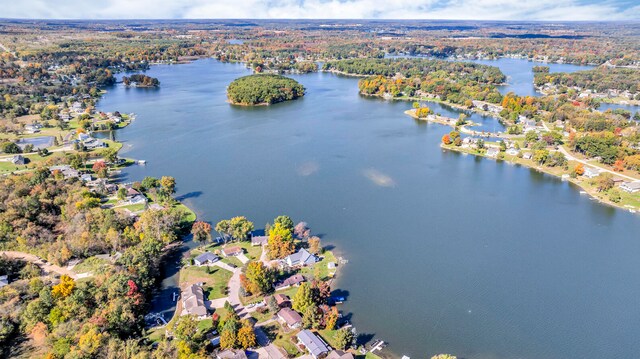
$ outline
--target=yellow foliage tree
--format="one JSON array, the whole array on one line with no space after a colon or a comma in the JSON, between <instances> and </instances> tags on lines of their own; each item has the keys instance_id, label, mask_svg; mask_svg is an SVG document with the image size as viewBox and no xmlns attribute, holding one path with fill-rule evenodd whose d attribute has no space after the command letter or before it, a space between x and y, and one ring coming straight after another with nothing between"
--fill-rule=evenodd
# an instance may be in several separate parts
<instances>
[{"instance_id":1,"label":"yellow foliage tree","mask_svg":"<svg viewBox=\"0 0 640 359\"><path fill-rule=\"evenodd\" d=\"M57 298L65 298L70 295L75 287L75 283L73 279L65 274L60 277L60 283L52 287L52 295Z\"/></svg>"}]
</instances>

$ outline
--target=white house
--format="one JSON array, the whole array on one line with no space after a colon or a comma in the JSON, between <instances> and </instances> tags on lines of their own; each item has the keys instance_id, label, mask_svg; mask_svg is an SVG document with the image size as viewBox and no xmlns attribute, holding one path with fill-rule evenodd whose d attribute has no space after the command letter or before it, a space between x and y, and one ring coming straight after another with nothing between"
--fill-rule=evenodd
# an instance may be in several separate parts
<instances>
[{"instance_id":1,"label":"white house","mask_svg":"<svg viewBox=\"0 0 640 359\"><path fill-rule=\"evenodd\" d=\"M306 266L315 264L318 260L318 258L310 253L304 248L299 250L299 251L284 258L284 262L287 266L291 267L302 266Z\"/></svg>"},{"instance_id":2,"label":"white house","mask_svg":"<svg viewBox=\"0 0 640 359\"><path fill-rule=\"evenodd\" d=\"M584 170L584 172L583 176L587 178L594 178L600 175L601 171L599 169L592 167L587 167Z\"/></svg>"},{"instance_id":3,"label":"white house","mask_svg":"<svg viewBox=\"0 0 640 359\"><path fill-rule=\"evenodd\" d=\"M194 258L194 264L198 266L200 266L208 264L212 264L218 261L219 257L214 254L210 252L205 252Z\"/></svg>"},{"instance_id":4,"label":"white house","mask_svg":"<svg viewBox=\"0 0 640 359\"><path fill-rule=\"evenodd\" d=\"M635 193L640 191L640 181L634 181L632 182L626 182L622 183L619 187L623 190L629 193Z\"/></svg>"}]
</instances>

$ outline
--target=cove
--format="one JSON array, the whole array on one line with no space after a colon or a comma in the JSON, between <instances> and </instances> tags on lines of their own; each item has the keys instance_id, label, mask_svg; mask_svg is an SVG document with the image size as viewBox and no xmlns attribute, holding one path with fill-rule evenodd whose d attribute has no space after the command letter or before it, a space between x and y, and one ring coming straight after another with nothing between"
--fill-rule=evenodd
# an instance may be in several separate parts
<instances>
[{"instance_id":1,"label":"cove","mask_svg":"<svg viewBox=\"0 0 640 359\"><path fill-rule=\"evenodd\" d=\"M97 106L103 111L136 112L137 120L115 136L124 143L123 156L147 160L147 166L133 166L123 170L123 181L136 181L148 176L174 175L178 184L178 197L197 212L200 219L213 222L236 215L245 215L260 227L281 213L308 222L314 233L349 261L341 270L336 287L347 291L347 300L341 308L363 335L386 340L395 354L422 358L446 351L465 358L633 358L640 352L640 265L640 217L591 201L570 184L526 168L441 150L438 146L448 127L416 121L403 114L412 103L365 98L358 95L356 79L321 73L291 76L309 89L306 96L295 101L257 108L235 107L226 103L225 87L235 78L250 73L241 65L202 60L190 64L153 67L146 73L161 80L160 89L127 89L119 85L110 89ZM169 292L174 291L176 262L167 262L163 290L154 303L154 309L172 312ZM437 107L434 112L451 111L455 110Z\"/></svg>"}]
</instances>

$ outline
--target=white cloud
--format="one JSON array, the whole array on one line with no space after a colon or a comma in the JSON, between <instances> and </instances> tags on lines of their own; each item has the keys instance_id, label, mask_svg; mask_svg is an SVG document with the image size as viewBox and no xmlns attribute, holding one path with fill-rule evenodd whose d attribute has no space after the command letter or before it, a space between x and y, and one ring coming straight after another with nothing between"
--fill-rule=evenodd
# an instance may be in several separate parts
<instances>
[{"instance_id":1,"label":"white cloud","mask_svg":"<svg viewBox=\"0 0 640 359\"><path fill-rule=\"evenodd\" d=\"M548 0L526 1L500 0L99 0L95 1L83 0L0 0L3 10L0 17L11 18L99 19L172 19L177 18L188 19L249 18L261 19L270 18L361 19L379 18L392 19L466 19L489 20L636 20L640 18L640 6L625 7L614 1L600 1L589 3L579 0Z\"/></svg>"}]
</instances>

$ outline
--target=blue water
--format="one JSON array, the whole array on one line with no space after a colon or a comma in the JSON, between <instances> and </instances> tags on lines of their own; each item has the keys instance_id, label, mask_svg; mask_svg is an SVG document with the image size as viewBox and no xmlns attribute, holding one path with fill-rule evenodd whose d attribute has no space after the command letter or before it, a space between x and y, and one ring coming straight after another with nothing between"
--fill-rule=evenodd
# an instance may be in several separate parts
<instances>
[{"instance_id":1,"label":"blue water","mask_svg":"<svg viewBox=\"0 0 640 359\"><path fill-rule=\"evenodd\" d=\"M320 72L293 76L309 90L305 98L268 107L252 108L233 107L226 103L225 88L234 78L248 74L243 65L204 60L184 65L152 67L148 74L161 80L161 88L151 91L114 86L98 105L99 110L137 113L137 120L115 135L124 142L123 156L147 160L147 166L132 166L124 170L124 180L139 180L147 176L173 175L177 180L177 196L196 211L200 219L214 223L223 218L246 214L258 227L282 213L307 222L325 245L335 246L336 253L348 259L334 288L345 290L346 301L340 308L362 334L388 341L392 351L419 359L445 352L469 359L637 358L640 351L640 239L640 217L590 200L572 185L536 171L506 163L440 150L440 139L451 128L414 120L403 114L412 103L365 98L358 95L357 80ZM163 285L164 303L157 301L153 305L167 305L168 293L175 289L175 263L169 263Z\"/></svg>"}]
</instances>

